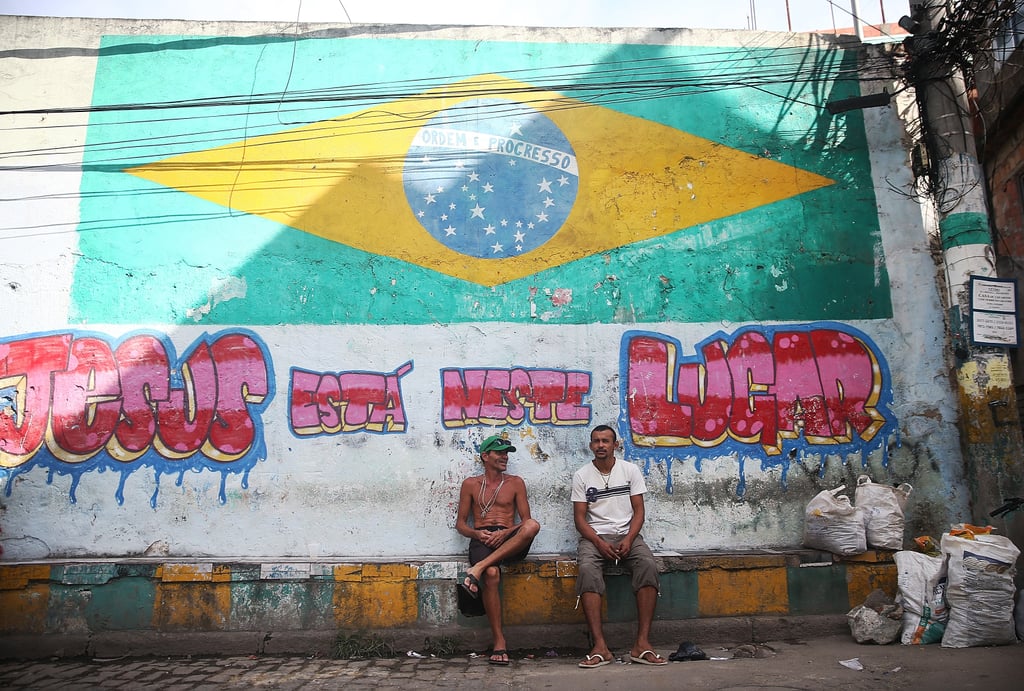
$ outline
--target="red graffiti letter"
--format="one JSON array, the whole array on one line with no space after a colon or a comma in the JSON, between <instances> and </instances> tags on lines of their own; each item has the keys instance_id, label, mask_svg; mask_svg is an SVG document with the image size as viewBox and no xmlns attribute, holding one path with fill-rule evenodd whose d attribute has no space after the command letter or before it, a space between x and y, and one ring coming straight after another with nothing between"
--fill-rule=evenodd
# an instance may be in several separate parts
<instances>
[{"instance_id":1,"label":"red graffiti letter","mask_svg":"<svg viewBox=\"0 0 1024 691\"><path fill-rule=\"evenodd\" d=\"M160 340L150 335L139 335L127 339L114 351L120 376L122 389L121 420L115 430L114 436L108 444L108 452L120 461L131 461L143 454L152 444L156 429L156 420L152 403L167 400L170 386L169 377L170 372L168 358L164 346Z\"/></svg>"},{"instance_id":2,"label":"red graffiti letter","mask_svg":"<svg viewBox=\"0 0 1024 691\"><path fill-rule=\"evenodd\" d=\"M873 353L859 339L839 331L822 330L811 332L817 365L828 411L830 428L832 436L843 442L851 440L855 432L866 440L871 439L885 421L875 408L879 397L881 373Z\"/></svg>"},{"instance_id":3,"label":"red graffiti letter","mask_svg":"<svg viewBox=\"0 0 1024 691\"><path fill-rule=\"evenodd\" d=\"M182 389L172 389L167 401L157 404L158 433L155 440L162 455L171 458L184 458L199 450L209 434L216 404L216 390L217 382L214 364L207 343L199 343L187 360L181 367Z\"/></svg>"},{"instance_id":4,"label":"red graffiti letter","mask_svg":"<svg viewBox=\"0 0 1024 691\"><path fill-rule=\"evenodd\" d=\"M554 409L556 404L564 400L566 395L566 376L564 372L559 370L529 370L532 389L532 405L533 413L530 418L534 422L555 422L555 417Z\"/></svg>"},{"instance_id":5,"label":"red graffiti letter","mask_svg":"<svg viewBox=\"0 0 1024 691\"><path fill-rule=\"evenodd\" d=\"M509 391L511 379L509 370L497 369L486 370L478 419L479 422L492 425L499 425L507 422L508 412L505 395Z\"/></svg>"},{"instance_id":6,"label":"red graffiti letter","mask_svg":"<svg viewBox=\"0 0 1024 691\"><path fill-rule=\"evenodd\" d=\"M337 409L331 404L340 400L340 387L336 377L316 373L294 368L291 379L290 424L295 433L301 435L319 434L324 431L337 432L340 428L340 420Z\"/></svg>"},{"instance_id":7,"label":"red graffiti letter","mask_svg":"<svg viewBox=\"0 0 1024 691\"><path fill-rule=\"evenodd\" d=\"M406 419L400 388L400 378L412 370L412 362L407 362L393 373L384 376L384 398L383 405L373 407L367 426L370 430L380 432L385 431L389 432L404 431Z\"/></svg>"},{"instance_id":8,"label":"red graffiti letter","mask_svg":"<svg viewBox=\"0 0 1024 691\"><path fill-rule=\"evenodd\" d=\"M728 362L733 383L733 403L730 430L733 437L744 443L760 442L767 453L779 453L781 449L777 435L777 408L775 397L766 393L774 383L774 360L771 347L764 335L755 331L748 331L740 335L733 343L728 352Z\"/></svg>"},{"instance_id":9,"label":"red graffiti letter","mask_svg":"<svg viewBox=\"0 0 1024 691\"><path fill-rule=\"evenodd\" d=\"M72 336L68 333L55 336L47 336L0 344L0 389L13 388L14 400L10 402L11 411L0 408L0 466L12 468L27 462L41 447L44 441L50 416L51 386L50 373L66 368Z\"/></svg>"},{"instance_id":10,"label":"red graffiti letter","mask_svg":"<svg viewBox=\"0 0 1024 691\"><path fill-rule=\"evenodd\" d=\"M216 369L216 386L214 393L215 414L203 452L209 458L219 461L232 461L242 457L250 450L255 439L255 424L249 412L248 405L261 403L269 392L267 365L261 349L251 337L241 334L229 334L216 339L211 348L211 353Z\"/></svg>"},{"instance_id":11,"label":"red graffiti letter","mask_svg":"<svg viewBox=\"0 0 1024 691\"><path fill-rule=\"evenodd\" d=\"M725 344L720 340L705 345L702 351L705 359L704 364L684 364L679 367L678 384L678 399L681 404L690 408L693 412L692 435L694 442L702 446L712 446L721 443L726 436L732 408L733 385L725 355Z\"/></svg>"},{"instance_id":12,"label":"red graffiti letter","mask_svg":"<svg viewBox=\"0 0 1024 691\"><path fill-rule=\"evenodd\" d=\"M560 422L580 424L586 424L590 419L590 406L582 404L582 399L590 390L590 375L582 372L567 372L567 391L564 401L557 403L555 407L555 417Z\"/></svg>"},{"instance_id":13,"label":"red graffiti letter","mask_svg":"<svg viewBox=\"0 0 1024 691\"><path fill-rule=\"evenodd\" d=\"M83 338L73 341L66 371L53 373L52 432L56 448L51 450L55 456L69 462L79 462L88 459L104 447L112 436L119 419L121 410L119 377L113 354L105 341L94 338Z\"/></svg>"},{"instance_id":14,"label":"red graffiti letter","mask_svg":"<svg viewBox=\"0 0 1024 691\"><path fill-rule=\"evenodd\" d=\"M628 376L626 398L630 431L635 435L689 439L692 429L692 420L688 406L681 405L674 400L674 375L676 350L674 345L653 337L638 337L631 340L628 347Z\"/></svg>"},{"instance_id":15,"label":"red graffiti letter","mask_svg":"<svg viewBox=\"0 0 1024 691\"><path fill-rule=\"evenodd\" d=\"M447 427L457 427L477 422L482 404L483 386L486 372L481 370L467 370L463 372L453 369L442 370L442 396L443 424Z\"/></svg>"},{"instance_id":16,"label":"red graffiti letter","mask_svg":"<svg viewBox=\"0 0 1024 691\"><path fill-rule=\"evenodd\" d=\"M802 427L804 436L821 440L830 436L823 395L809 335L804 332L779 332L774 337L774 351L776 363L776 392L779 408L779 427L794 437L799 435Z\"/></svg>"}]
</instances>

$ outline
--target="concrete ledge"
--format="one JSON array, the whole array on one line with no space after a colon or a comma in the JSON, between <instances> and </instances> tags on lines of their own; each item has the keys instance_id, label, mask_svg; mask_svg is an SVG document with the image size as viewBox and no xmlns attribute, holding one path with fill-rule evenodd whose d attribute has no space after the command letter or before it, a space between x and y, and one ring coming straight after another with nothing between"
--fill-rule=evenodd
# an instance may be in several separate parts
<instances>
[{"instance_id":1,"label":"concrete ledge","mask_svg":"<svg viewBox=\"0 0 1024 691\"><path fill-rule=\"evenodd\" d=\"M48 634L46 635L14 635L0 636L0 658L29 659L36 659L53 657L64 658L91 656L90 644L91 636L87 634Z\"/></svg>"},{"instance_id":2,"label":"concrete ledge","mask_svg":"<svg viewBox=\"0 0 1024 691\"><path fill-rule=\"evenodd\" d=\"M74 657L103 658L126 656L143 656L294 655L330 657L338 630L311 630L272 632L185 632L174 635L151 631L111 632L92 635L75 634L0 636L0 659L70 658ZM657 622L652 632L652 643L661 648L675 648L683 641L693 641L704 647L715 645L730 647L741 644L783 640L790 641L850 634L845 614L801 617L733 617ZM435 628L383 629L372 632L391 642L399 656L407 650L421 650L427 637L453 637L466 650L486 650L490 644L489 630L448 626ZM511 649L556 648L589 648L589 640L585 625L531 625L505 627ZM635 634L635 624L611 623L605 626L606 637L614 650L620 650L630 645Z\"/></svg>"},{"instance_id":3,"label":"concrete ledge","mask_svg":"<svg viewBox=\"0 0 1024 691\"><path fill-rule=\"evenodd\" d=\"M172 648L178 654L203 654L221 644L240 654L329 653L335 631L408 632L410 648L420 647L425 636L451 632L472 641L488 636L486 618L464 618L457 609L456 584L466 565L463 561L441 558L408 562L308 560L143 560L119 559L0 565L0 657L26 635L41 646L39 654L111 656L147 654L139 646L150 646L156 655ZM898 577L891 552L873 551L859 557L839 559L811 549L657 554L662 586L654 626L684 635L714 621L718 631L727 626L732 640L779 638L777 632L756 630L753 618L768 617L776 627L788 617L798 617L804 626L809 616L843 616L877 587L895 597ZM507 627L554 627L556 643L576 631L586 639L582 610L575 606L576 563L570 554L537 555L504 570L501 582L503 619ZM610 631L635 625L635 606L628 575L611 567L603 613Z\"/></svg>"}]
</instances>

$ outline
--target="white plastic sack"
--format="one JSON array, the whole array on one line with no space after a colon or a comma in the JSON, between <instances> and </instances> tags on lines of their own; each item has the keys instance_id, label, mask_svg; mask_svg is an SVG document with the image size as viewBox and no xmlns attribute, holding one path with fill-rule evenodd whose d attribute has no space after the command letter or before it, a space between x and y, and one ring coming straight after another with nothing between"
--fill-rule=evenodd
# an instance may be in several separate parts
<instances>
[{"instance_id":1,"label":"white plastic sack","mask_svg":"<svg viewBox=\"0 0 1024 691\"><path fill-rule=\"evenodd\" d=\"M858 479L855 494L855 504L864 511L866 524L865 528L867 544L872 547L883 549L899 550L903 548L904 520L904 509L909 495L913 488L907 482L895 487L880 483L873 483L867 475L861 475Z\"/></svg>"},{"instance_id":2,"label":"white plastic sack","mask_svg":"<svg viewBox=\"0 0 1024 691\"><path fill-rule=\"evenodd\" d=\"M838 494L846 487L841 486L833 490L825 490L816 495L807 505L805 513L805 526L803 544L808 547L822 550L845 556L850 556L864 553L867 549L865 532L864 513L859 507L855 507L847 496Z\"/></svg>"},{"instance_id":3,"label":"white plastic sack","mask_svg":"<svg viewBox=\"0 0 1024 691\"><path fill-rule=\"evenodd\" d=\"M1021 552L1008 538L994 535L978 535L973 539L947 534L941 537L941 549L948 561L948 578L947 597L950 609L950 616L942 642L943 647L955 648L1016 643L1015 627L1013 617L1015 588L1013 579L1015 574L1014 563Z\"/></svg>"},{"instance_id":4,"label":"white plastic sack","mask_svg":"<svg viewBox=\"0 0 1024 691\"><path fill-rule=\"evenodd\" d=\"M898 600L903 608L901 643L911 645L937 643L942 640L949 614L946 601L947 571L944 557L934 557L914 551L899 551L893 554L898 573Z\"/></svg>"}]
</instances>

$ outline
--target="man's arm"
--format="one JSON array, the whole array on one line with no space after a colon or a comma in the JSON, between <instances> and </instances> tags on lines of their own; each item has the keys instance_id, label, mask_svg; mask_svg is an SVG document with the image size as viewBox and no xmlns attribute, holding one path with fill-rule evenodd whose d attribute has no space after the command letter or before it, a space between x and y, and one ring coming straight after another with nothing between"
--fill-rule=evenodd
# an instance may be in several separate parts
<instances>
[{"instance_id":1,"label":"man's arm","mask_svg":"<svg viewBox=\"0 0 1024 691\"><path fill-rule=\"evenodd\" d=\"M643 494L630 495L630 501L633 514L630 521L628 531L625 537L618 545L618 551L620 558L628 553L636 536L640 533L645 520L645 506Z\"/></svg>"},{"instance_id":2,"label":"man's arm","mask_svg":"<svg viewBox=\"0 0 1024 691\"><path fill-rule=\"evenodd\" d=\"M478 538L480 532L471 527L468 522L472 506L473 498L473 490L470 480L466 478L461 485L459 503L457 513L456 530L462 535L471 539Z\"/></svg>"},{"instance_id":3,"label":"man's arm","mask_svg":"<svg viewBox=\"0 0 1024 691\"><path fill-rule=\"evenodd\" d=\"M573 502L574 523L577 530L583 538L592 543L604 559L615 560L619 558L612 546L600 537L586 519L587 511L587 502Z\"/></svg>"},{"instance_id":4,"label":"man's arm","mask_svg":"<svg viewBox=\"0 0 1024 691\"><path fill-rule=\"evenodd\" d=\"M515 510L519 516L520 522L524 521L532 517L527 496L527 492L525 483L520 477L516 476L516 491L514 500L515 504Z\"/></svg>"}]
</instances>

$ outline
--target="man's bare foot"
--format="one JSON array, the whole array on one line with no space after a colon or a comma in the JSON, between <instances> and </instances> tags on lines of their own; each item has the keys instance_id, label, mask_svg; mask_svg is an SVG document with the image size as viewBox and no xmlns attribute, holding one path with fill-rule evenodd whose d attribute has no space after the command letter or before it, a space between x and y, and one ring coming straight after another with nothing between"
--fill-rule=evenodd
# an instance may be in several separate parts
<instances>
[{"instance_id":1,"label":"man's bare foot","mask_svg":"<svg viewBox=\"0 0 1024 691\"><path fill-rule=\"evenodd\" d=\"M581 661L578 663L578 667L586 669L600 667L611 663L614 659L612 653L608 650L600 651L594 650Z\"/></svg>"},{"instance_id":2,"label":"man's bare foot","mask_svg":"<svg viewBox=\"0 0 1024 691\"><path fill-rule=\"evenodd\" d=\"M630 652L630 658L631 662L635 663L655 666L659 666L667 664L667 660L649 648L642 648L638 650L635 649Z\"/></svg>"},{"instance_id":3,"label":"man's bare foot","mask_svg":"<svg viewBox=\"0 0 1024 691\"><path fill-rule=\"evenodd\" d=\"M467 574L459 585L463 590L473 598L478 598L480 595L480 583L477 577L471 573L467 573Z\"/></svg>"}]
</instances>

